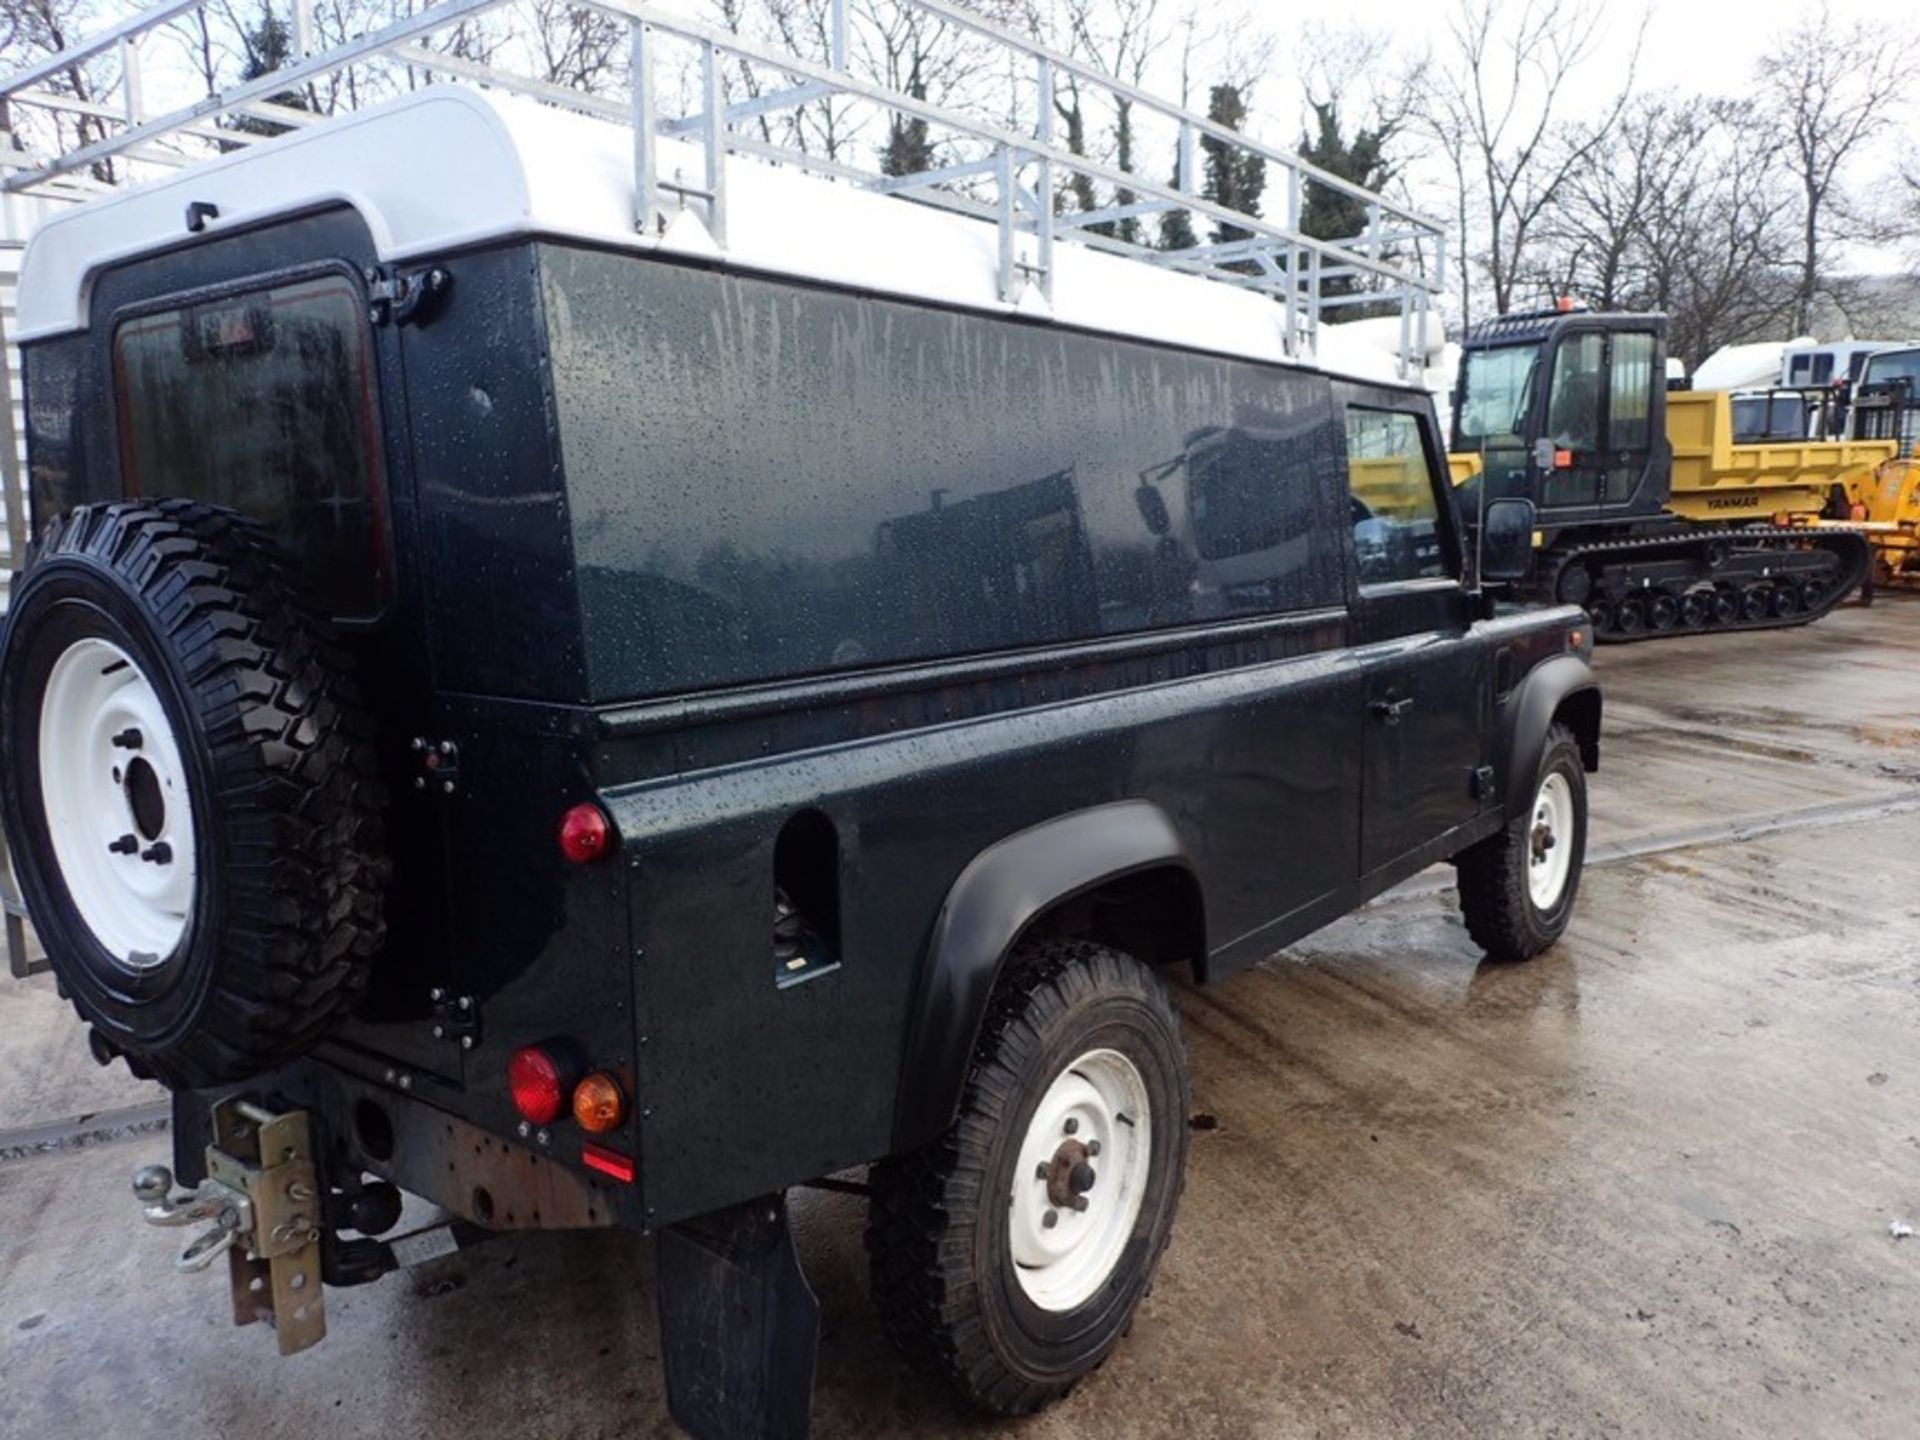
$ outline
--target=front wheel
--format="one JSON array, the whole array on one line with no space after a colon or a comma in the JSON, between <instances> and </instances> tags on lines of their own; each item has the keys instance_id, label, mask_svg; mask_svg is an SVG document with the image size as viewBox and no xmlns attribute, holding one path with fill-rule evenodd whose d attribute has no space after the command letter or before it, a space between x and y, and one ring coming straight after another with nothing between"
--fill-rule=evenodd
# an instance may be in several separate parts
<instances>
[{"instance_id":1,"label":"front wheel","mask_svg":"<svg viewBox=\"0 0 1920 1440\"><path fill-rule=\"evenodd\" d=\"M1001 1414L1031 1413L1063 1395L1104 1359L1128 1329L1171 1232L1188 1151L1189 1086L1177 1015L1154 972L1127 954L1088 942L1049 942L1021 948L1013 957L990 1005L957 1121L923 1150L875 1165L868 1240L874 1296L885 1328L909 1354L943 1372L974 1404Z\"/></svg>"},{"instance_id":2,"label":"front wheel","mask_svg":"<svg viewBox=\"0 0 1920 1440\"><path fill-rule=\"evenodd\" d=\"M1505 828L1457 857L1459 899L1469 933L1492 960L1507 961L1527 960L1552 945L1564 932L1570 920L1583 867L1587 826L1587 798L1584 771L1577 740L1566 727L1557 725L1550 729L1530 805L1509 821Z\"/></svg>"}]
</instances>

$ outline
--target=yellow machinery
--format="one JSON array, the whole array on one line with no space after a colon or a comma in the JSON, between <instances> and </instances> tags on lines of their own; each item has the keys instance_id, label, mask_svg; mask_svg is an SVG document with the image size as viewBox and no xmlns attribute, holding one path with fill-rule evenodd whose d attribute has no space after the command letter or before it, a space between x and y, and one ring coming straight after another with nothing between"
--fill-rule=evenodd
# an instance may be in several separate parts
<instances>
[{"instance_id":1,"label":"yellow machinery","mask_svg":"<svg viewBox=\"0 0 1920 1440\"><path fill-rule=\"evenodd\" d=\"M1390 457L1350 457L1349 468L1352 494L1375 516L1385 519L1408 520L1426 518L1419 504L1421 496L1431 494L1422 457L1416 454Z\"/></svg>"},{"instance_id":2,"label":"yellow machinery","mask_svg":"<svg viewBox=\"0 0 1920 1440\"><path fill-rule=\"evenodd\" d=\"M1781 438L1750 443L1738 439L1732 395L1720 392L1667 391L1664 317L1558 310L1482 321L1465 336L1454 401L1450 466L1455 482L1474 492L1464 509L1471 525L1481 499L1523 498L1536 508L1536 556L1532 574L1515 589L1522 600L1584 606L1600 641L1620 641L1713 630L1754 630L1805 623L1827 613L1868 576L1873 557L1867 527L1853 522L1851 501L1900 452L1898 441L1871 436L1830 441L1798 439L1804 425L1789 425Z\"/></svg>"},{"instance_id":3,"label":"yellow machinery","mask_svg":"<svg viewBox=\"0 0 1920 1440\"><path fill-rule=\"evenodd\" d=\"M1908 457L1885 460L1875 471L1851 481L1846 491L1852 515L1867 532L1875 548L1874 576L1875 584L1920 588L1920 462Z\"/></svg>"},{"instance_id":4,"label":"yellow machinery","mask_svg":"<svg viewBox=\"0 0 1920 1440\"><path fill-rule=\"evenodd\" d=\"M1914 361L1920 351L1894 352L1882 363L1884 378L1871 361L1847 411L1844 429L1858 442L1884 446L1891 452L1867 472L1848 475L1842 500L1828 512L1833 519L1865 529L1874 547L1873 579L1876 584L1920 587L1920 459L1916 459L1916 428L1920 421L1920 407L1916 407Z\"/></svg>"},{"instance_id":5,"label":"yellow machinery","mask_svg":"<svg viewBox=\"0 0 1920 1440\"><path fill-rule=\"evenodd\" d=\"M1872 484L1879 467L1895 458L1899 446L1892 440L1784 441L1736 444L1730 396L1725 392L1671 392L1667 397L1667 433L1672 449L1672 486L1666 508L1688 519L1701 522L1740 520L1800 521L1829 514L1836 486L1851 497L1856 487Z\"/></svg>"}]
</instances>

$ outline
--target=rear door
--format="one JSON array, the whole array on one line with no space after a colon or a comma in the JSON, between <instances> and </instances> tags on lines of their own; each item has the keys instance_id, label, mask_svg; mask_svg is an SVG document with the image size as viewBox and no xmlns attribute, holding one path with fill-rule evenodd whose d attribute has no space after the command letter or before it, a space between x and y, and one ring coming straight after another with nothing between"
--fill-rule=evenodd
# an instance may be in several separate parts
<instances>
[{"instance_id":1,"label":"rear door","mask_svg":"<svg viewBox=\"0 0 1920 1440\"><path fill-rule=\"evenodd\" d=\"M1429 410L1401 397L1355 393L1346 398L1345 425L1356 581L1355 614L1365 685L1359 870L1364 876L1429 848L1480 810L1487 678L1481 648L1464 639L1471 622L1471 598L1462 586L1461 550Z\"/></svg>"},{"instance_id":2,"label":"rear door","mask_svg":"<svg viewBox=\"0 0 1920 1440\"><path fill-rule=\"evenodd\" d=\"M88 487L93 494L187 498L230 507L263 523L297 562L304 582L347 639L376 720L378 745L390 787L386 848L393 862L387 945L360 1010L339 1037L375 1062L458 1080L463 1056L457 1041L434 1036L433 992L455 991L447 936L444 813L414 782L420 764L411 737L431 735L429 667L419 615L419 577L396 557L415 555L409 450L394 328L372 324L364 276L375 255L364 227L351 212L335 211L136 263L104 275L95 297L101 372L112 394L110 429Z\"/></svg>"}]
</instances>

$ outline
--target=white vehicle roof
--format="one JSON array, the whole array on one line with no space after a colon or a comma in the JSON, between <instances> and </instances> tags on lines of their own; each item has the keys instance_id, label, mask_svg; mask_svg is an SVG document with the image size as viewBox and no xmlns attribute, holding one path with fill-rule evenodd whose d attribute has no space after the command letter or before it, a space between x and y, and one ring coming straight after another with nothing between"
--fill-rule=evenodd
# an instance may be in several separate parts
<instances>
[{"instance_id":1,"label":"white vehicle roof","mask_svg":"<svg viewBox=\"0 0 1920 1440\"><path fill-rule=\"evenodd\" d=\"M401 263L487 242L544 234L625 249L699 255L735 268L831 283L991 312L1024 314L1125 336L1287 363L1285 308L1261 294L1066 243L1055 250L1052 304L1032 286L1015 305L998 296L998 230L991 224L736 155L727 158L728 230L724 255L691 209L678 214L660 237L634 230L633 133L621 125L460 84L437 86L242 150L149 185L114 193L51 218L34 234L21 263L16 339L29 341L86 329L92 280L106 267L183 242L187 205L198 200L217 207L212 233L344 202L360 213L383 262ZM1316 367L1395 385L1399 321L1390 319L1321 327ZM703 172L698 148L662 139L658 150L660 174L697 180Z\"/></svg>"},{"instance_id":2,"label":"white vehicle roof","mask_svg":"<svg viewBox=\"0 0 1920 1440\"><path fill-rule=\"evenodd\" d=\"M1742 389L1775 384L1780 373L1783 354L1791 342L1772 341L1729 345L1717 350L1701 363L1691 379L1694 389L1712 391Z\"/></svg>"}]
</instances>

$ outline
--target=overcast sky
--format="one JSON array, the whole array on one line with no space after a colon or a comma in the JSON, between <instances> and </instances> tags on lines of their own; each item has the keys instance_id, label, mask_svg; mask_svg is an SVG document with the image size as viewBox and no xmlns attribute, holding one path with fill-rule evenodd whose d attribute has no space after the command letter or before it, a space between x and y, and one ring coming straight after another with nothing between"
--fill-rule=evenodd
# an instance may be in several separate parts
<instances>
[{"instance_id":1,"label":"overcast sky","mask_svg":"<svg viewBox=\"0 0 1920 1440\"><path fill-rule=\"evenodd\" d=\"M1654 0L1640 67L1641 84L1655 88L1673 87L1723 93L1739 90L1752 67L1778 32L1817 8L1810 0ZM1304 13L1323 20L1343 18L1404 38L1410 50L1444 34L1455 5L1439 0L1344 0L1333 15L1323 6L1304 7L1293 0L1250 0L1250 7L1278 29ZM1590 0L1606 12L1608 56L1596 60L1595 73L1625 65L1641 15L1648 7L1630 0ZM1897 18L1901 7L1861 0L1832 0L1830 12L1841 23L1873 17ZM1510 0L1515 11L1523 0Z\"/></svg>"}]
</instances>

